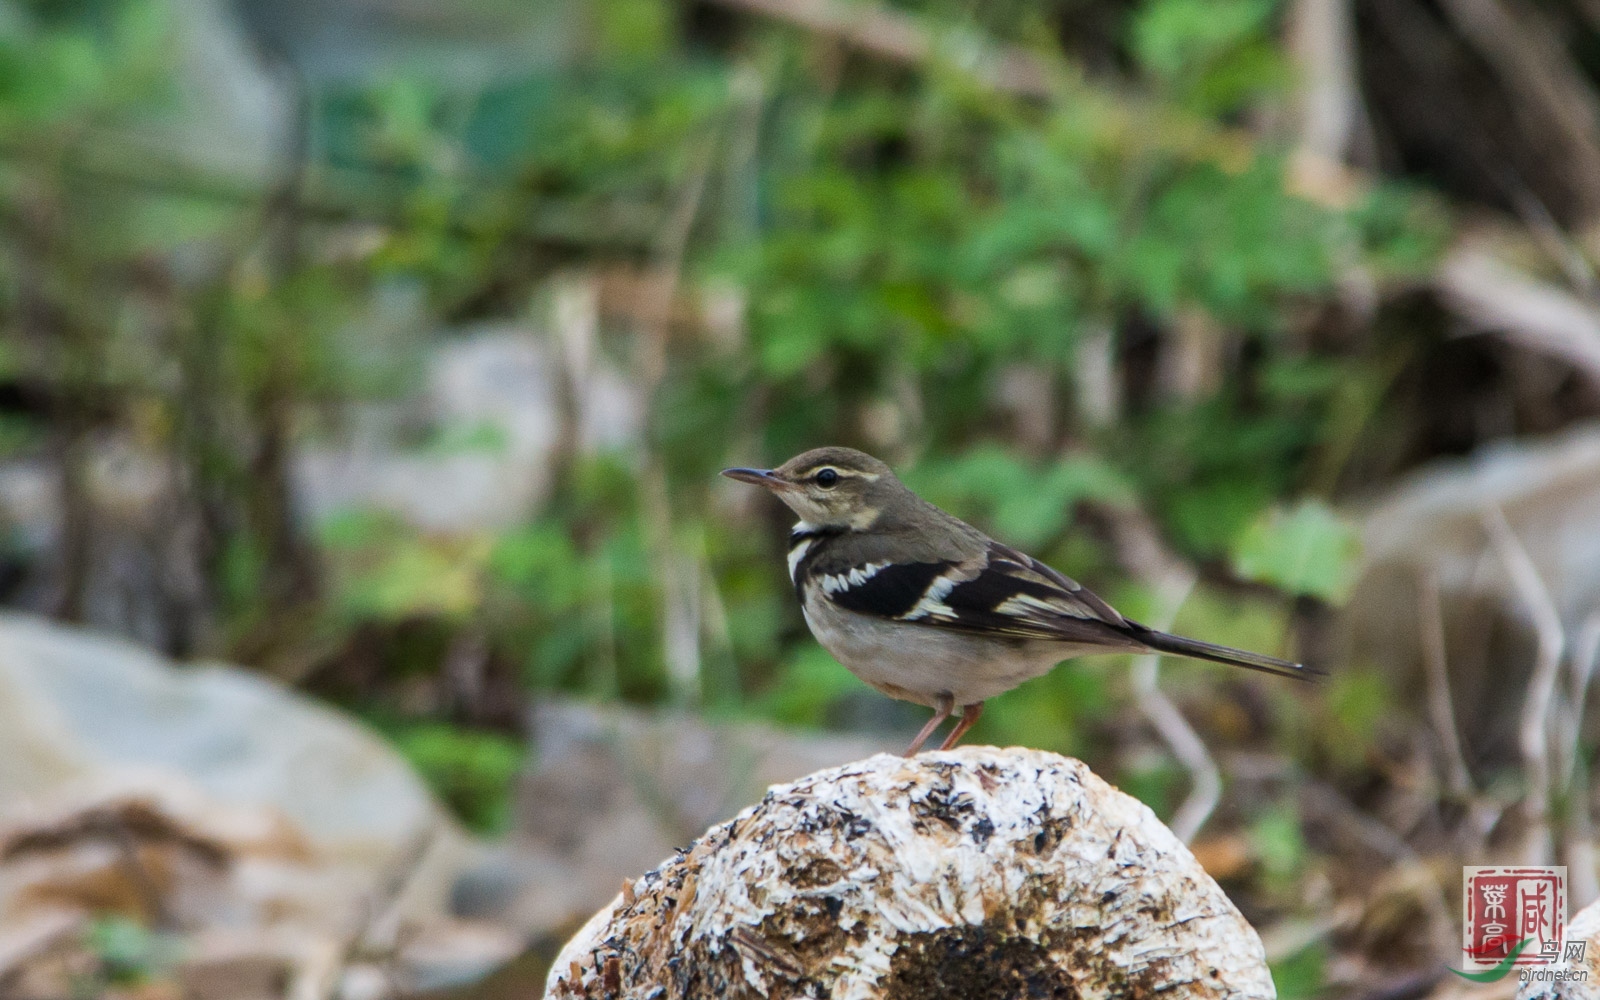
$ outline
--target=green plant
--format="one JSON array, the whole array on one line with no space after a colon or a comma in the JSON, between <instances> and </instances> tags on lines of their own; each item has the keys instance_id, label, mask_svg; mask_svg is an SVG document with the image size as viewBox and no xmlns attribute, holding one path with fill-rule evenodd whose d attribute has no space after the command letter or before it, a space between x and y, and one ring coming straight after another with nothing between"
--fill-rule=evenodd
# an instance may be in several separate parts
<instances>
[{"instance_id":1,"label":"green plant","mask_svg":"<svg viewBox=\"0 0 1600 1000\"><path fill-rule=\"evenodd\" d=\"M161 976L170 971L179 958L179 942L174 935L155 932L138 921L120 915L106 914L95 917L85 929L87 949L97 958L99 966L94 975L103 985L122 986L136 985Z\"/></svg>"},{"instance_id":2,"label":"green plant","mask_svg":"<svg viewBox=\"0 0 1600 1000\"><path fill-rule=\"evenodd\" d=\"M386 727L396 745L445 804L473 831L485 834L503 833L509 825L512 785L524 762L525 750L519 741L497 733L470 730L438 722L395 722Z\"/></svg>"}]
</instances>

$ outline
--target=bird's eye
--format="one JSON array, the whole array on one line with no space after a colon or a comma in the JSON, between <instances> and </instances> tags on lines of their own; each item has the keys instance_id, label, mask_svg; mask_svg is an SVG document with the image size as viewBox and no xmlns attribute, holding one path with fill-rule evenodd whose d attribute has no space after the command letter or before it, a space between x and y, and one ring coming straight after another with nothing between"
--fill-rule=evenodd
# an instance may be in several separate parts
<instances>
[{"instance_id":1,"label":"bird's eye","mask_svg":"<svg viewBox=\"0 0 1600 1000\"><path fill-rule=\"evenodd\" d=\"M836 486L839 478L838 472L831 468L825 468L816 473L814 478L816 483L824 489L830 489Z\"/></svg>"}]
</instances>

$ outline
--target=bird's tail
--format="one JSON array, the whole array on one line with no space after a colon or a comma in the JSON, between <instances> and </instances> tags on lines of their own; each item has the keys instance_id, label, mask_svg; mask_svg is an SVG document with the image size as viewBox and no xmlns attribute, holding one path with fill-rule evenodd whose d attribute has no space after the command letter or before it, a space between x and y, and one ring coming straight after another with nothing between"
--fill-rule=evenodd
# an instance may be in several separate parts
<instances>
[{"instance_id":1,"label":"bird's tail","mask_svg":"<svg viewBox=\"0 0 1600 1000\"><path fill-rule=\"evenodd\" d=\"M1265 655L1218 645L1154 630L1141 628L1136 631L1136 638L1155 651L1226 664L1302 680L1311 680L1322 673L1301 664Z\"/></svg>"}]
</instances>

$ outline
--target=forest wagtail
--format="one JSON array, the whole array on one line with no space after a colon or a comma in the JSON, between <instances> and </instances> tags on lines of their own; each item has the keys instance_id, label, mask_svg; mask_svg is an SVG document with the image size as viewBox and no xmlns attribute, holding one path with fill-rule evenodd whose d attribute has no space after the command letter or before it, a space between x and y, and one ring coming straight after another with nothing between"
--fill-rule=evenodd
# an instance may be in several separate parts
<instances>
[{"instance_id":1,"label":"forest wagtail","mask_svg":"<svg viewBox=\"0 0 1600 1000\"><path fill-rule=\"evenodd\" d=\"M807 625L823 647L854 674L887 696L932 707L936 712L905 752L913 755L959 704L963 714L940 748L952 748L978 718L984 701L1045 673L1064 659L1094 653L1168 653L1305 679L1313 673L1298 663L1160 632L1126 618L1095 594L1048 566L997 541L917 496L882 462L852 448L829 447L810 450L771 470L731 468L721 475L767 488L801 518L789 535L788 567Z\"/></svg>"}]
</instances>

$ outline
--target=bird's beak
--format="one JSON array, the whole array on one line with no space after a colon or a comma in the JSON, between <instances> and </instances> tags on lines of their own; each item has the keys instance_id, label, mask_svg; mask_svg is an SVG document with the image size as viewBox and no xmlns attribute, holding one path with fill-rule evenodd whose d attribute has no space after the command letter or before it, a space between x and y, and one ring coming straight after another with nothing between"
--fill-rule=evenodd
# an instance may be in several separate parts
<instances>
[{"instance_id":1,"label":"bird's beak","mask_svg":"<svg viewBox=\"0 0 1600 1000\"><path fill-rule=\"evenodd\" d=\"M770 490L777 491L785 490L790 488L790 484L777 476L773 470L762 470L746 468L730 468L721 471L721 475L739 481L765 487Z\"/></svg>"}]
</instances>

